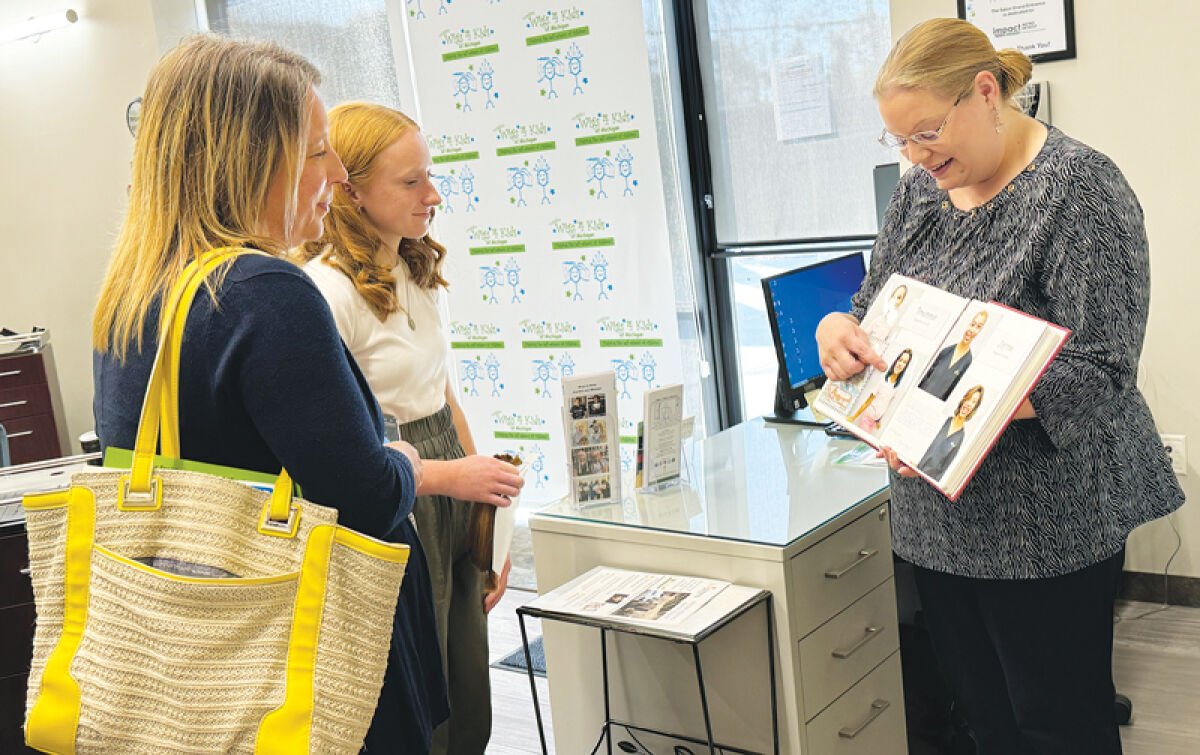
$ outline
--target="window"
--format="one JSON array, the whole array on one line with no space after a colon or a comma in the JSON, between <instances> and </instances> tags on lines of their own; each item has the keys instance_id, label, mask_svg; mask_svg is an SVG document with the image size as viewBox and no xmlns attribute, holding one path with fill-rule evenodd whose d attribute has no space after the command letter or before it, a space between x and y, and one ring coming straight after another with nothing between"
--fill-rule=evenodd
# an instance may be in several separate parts
<instances>
[{"instance_id":1,"label":"window","mask_svg":"<svg viewBox=\"0 0 1200 755\"><path fill-rule=\"evenodd\" d=\"M710 140L717 237L722 244L832 237L876 232L872 179L873 166L894 160L894 155L876 143L881 122L871 93L876 74L891 45L887 0L835 0L781 3L774 0L706 0L707 39L699 39L701 60L707 74L704 85ZM829 132L819 125L812 126L812 137L780 139L775 109L804 96L810 111L827 108ZM787 82L789 63L815 63L808 72Z\"/></svg>"},{"instance_id":2,"label":"window","mask_svg":"<svg viewBox=\"0 0 1200 755\"><path fill-rule=\"evenodd\" d=\"M724 427L771 411L776 370L775 355L759 280L765 277L855 249L868 249L877 228L874 166L896 159L876 142L881 122L872 95L873 80L892 43L888 0L807 0L784 4L775 0L707 0L694 6L694 39L680 38L681 68L694 70L683 91L703 89L703 102L693 102L692 122L704 124L689 131L692 170L702 177L693 183L698 217L697 234L708 274L714 338L720 358L719 386Z\"/></svg>"},{"instance_id":3,"label":"window","mask_svg":"<svg viewBox=\"0 0 1200 755\"><path fill-rule=\"evenodd\" d=\"M207 7L210 29L233 36L269 40L303 55L321 70L323 82L317 89L327 107L353 100L366 100L401 109L401 99L385 0L322 0L318 2L296 2L292 0L208 0Z\"/></svg>"}]
</instances>

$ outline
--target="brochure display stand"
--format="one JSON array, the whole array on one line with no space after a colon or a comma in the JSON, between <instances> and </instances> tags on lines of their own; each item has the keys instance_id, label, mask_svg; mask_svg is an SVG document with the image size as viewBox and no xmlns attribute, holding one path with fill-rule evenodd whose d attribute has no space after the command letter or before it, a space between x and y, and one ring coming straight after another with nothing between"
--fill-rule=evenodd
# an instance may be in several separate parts
<instances>
[{"instance_id":1,"label":"brochure display stand","mask_svg":"<svg viewBox=\"0 0 1200 755\"><path fill-rule=\"evenodd\" d=\"M608 754L613 752L613 727L673 737L706 746L710 755L719 751L752 755L752 751L717 742L713 732L700 654L700 643L761 604L766 612L766 647L770 695L773 753L780 752L774 657L773 607L771 591L739 585L714 586L710 580L627 572L599 566L525 605L517 610L542 752L548 753L525 624L527 616L599 629L603 683L604 719L600 738L606 740ZM610 704L608 638L610 632L631 633L689 646L692 652L707 740L701 740L613 719ZM611 612L596 609L596 599L579 601L579 597L593 585L611 581L615 577L625 577L625 584L650 583L652 587L639 596L626 591L598 597L600 602L613 602L621 605ZM655 599L685 608L688 600L705 593L715 593L679 621L669 620L668 608L656 612L642 610ZM696 591L691 593L682 592L690 584ZM678 592L660 586L680 588Z\"/></svg>"}]
</instances>

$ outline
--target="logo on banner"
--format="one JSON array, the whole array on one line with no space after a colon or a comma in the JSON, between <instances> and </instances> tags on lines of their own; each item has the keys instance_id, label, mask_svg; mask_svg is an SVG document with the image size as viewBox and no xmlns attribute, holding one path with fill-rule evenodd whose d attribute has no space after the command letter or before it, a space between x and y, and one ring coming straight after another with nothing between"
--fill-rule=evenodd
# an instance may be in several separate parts
<instances>
[{"instance_id":1,"label":"logo on banner","mask_svg":"<svg viewBox=\"0 0 1200 755\"><path fill-rule=\"evenodd\" d=\"M578 26L585 15L584 11L575 6L566 8L552 9L541 12L531 11L525 14L523 18L526 24L526 28L540 33L526 39L526 44L530 46L577 36L586 36L589 32L587 26Z\"/></svg>"},{"instance_id":2,"label":"logo on banner","mask_svg":"<svg viewBox=\"0 0 1200 755\"><path fill-rule=\"evenodd\" d=\"M492 304L499 303L499 298L496 293L496 287L500 286L503 290L506 286L511 292L510 303L520 303L525 292L520 283L521 266L514 257L509 257L503 265L497 260L491 266L480 266L481 289L484 289L484 300Z\"/></svg>"},{"instance_id":3,"label":"logo on banner","mask_svg":"<svg viewBox=\"0 0 1200 755\"><path fill-rule=\"evenodd\" d=\"M552 249L559 250L598 247L610 247L616 245L613 236L608 235L611 231L611 224L603 218L591 218L564 220L556 218L548 223L552 234L557 237L552 243Z\"/></svg>"},{"instance_id":4,"label":"logo on banner","mask_svg":"<svg viewBox=\"0 0 1200 755\"><path fill-rule=\"evenodd\" d=\"M608 194L604 182L619 177L623 180L623 189L622 196L632 196L639 182L634 175L634 155L627 145L622 145L615 155L608 149L603 154L585 158L586 167L585 171L588 194L598 199L607 198Z\"/></svg>"},{"instance_id":5,"label":"logo on banner","mask_svg":"<svg viewBox=\"0 0 1200 755\"><path fill-rule=\"evenodd\" d=\"M535 396L542 398L552 398L553 394L550 387L551 382L559 381L559 367L555 364L553 354L546 358L535 358L531 361L533 386Z\"/></svg>"},{"instance_id":6,"label":"logo on banner","mask_svg":"<svg viewBox=\"0 0 1200 755\"><path fill-rule=\"evenodd\" d=\"M491 43L497 31L485 25L471 28L445 29L439 33L438 37L444 47L452 48L453 52L443 54L443 60L453 60L457 57L446 57L458 53L458 58L490 53L499 51L498 45Z\"/></svg>"},{"instance_id":7,"label":"logo on banner","mask_svg":"<svg viewBox=\"0 0 1200 755\"><path fill-rule=\"evenodd\" d=\"M650 318L617 318L605 316L598 319L597 323L600 333L600 346L621 348L638 347L659 347L663 346L658 322Z\"/></svg>"},{"instance_id":8,"label":"logo on banner","mask_svg":"<svg viewBox=\"0 0 1200 755\"><path fill-rule=\"evenodd\" d=\"M486 358L478 354L472 359L460 359L462 391L465 396L474 397L479 395L479 383L490 384L490 396L499 397L505 386L501 379L501 363L494 352L488 354Z\"/></svg>"},{"instance_id":9,"label":"logo on banner","mask_svg":"<svg viewBox=\"0 0 1200 755\"><path fill-rule=\"evenodd\" d=\"M519 207L527 205L524 196L524 190L531 185L532 175L527 167L529 161L525 161L522 165L513 166L508 168L508 185L506 190L514 195L509 197L509 202Z\"/></svg>"},{"instance_id":10,"label":"logo on banner","mask_svg":"<svg viewBox=\"0 0 1200 755\"><path fill-rule=\"evenodd\" d=\"M465 133L434 135L424 134L434 164L440 164L466 161L479 159L479 154L476 148L474 136L469 133Z\"/></svg>"},{"instance_id":11,"label":"logo on banner","mask_svg":"<svg viewBox=\"0 0 1200 755\"><path fill-rule=\"evenodd\" d=\"M626 110L609 112L587 113L580 113L574 116L575 128L582 131L590 131L588 135L575 137L576 146L587 146L595 144L630 140L640 138L640 132L636 129L628 128L636 116Z\"/></svg>"},{"instance_id":12,"label":"logo on banner","mask_svg":"<svg viewBox=\"0 0 1200 755\"><path fill-rule=\"evenodd\" d=\"M585 298L581 291L582 286L595 283L597 290L597 300L610 298L609 294L614 289L608 278L609 261L601 251L596 251L590 255L584 254L577 260L566 260L562 261L563 281L566 297L572 301L581 301Z\"/></svg>"},{"instance_id":13,"label":"logo on banner","mask_svg":"<svg viewBox=\"0 0 1200 755\"><path fill-rule=\"evenodd\" d=\"M502 410L496 410L491 415L493 430L493 437L497 439L548 441L550 437L546 419L539 414L535 413L528 413L506 412Z\"/></svg>"},{"instance_id":14,"label":"logo on banner","mask_svg":"<svg viewBox=\"0 0 1200 755\"><path fill-rule=\"evenodd\" d=\"M497 125L493 130L498 144L496 150L497 157L501 157L556 150L556 142L549 138L553 128L544 122L511 125L505 124Z\"/></svg>"},{"instance_id":15,"label":"logo on banner","mask_svg":"<svg viewBox=\"0 0 1200 755\"><path fill-rule=\"evenodd\" d=\"M602 317L597 322L600 333L600 347L633 349L662 347L663 343L659 334L660 328L657 322L649 318L620 318ZM631 398L629 382L645 381L647 389L655 387L657 363L653 353L644 349L639 357L635 349L610 360L618 386L619 398Z\"/></svg>"},{"instance_id":16,"label":"logo on banner","mask_svg":"<svg viewBox=\"0 0 1200 755\"><path fill-rule=\"evenodd\" d=\"M552 321L543 320L539 321L527 319L519 322L522 332L522 349L577 349L581 347L577 335L577 327L569 321L564 320Z\"/></svg>"},{"instance_id":17,"label":"logo on banner","mask_svg":"<svg viewBox=\"0 0 1200 755\"><path fill-rule=\"evenodd\" d=\"M504 349L504 343L500 336L501 328L493 322L465 322L456 320L451 322L449 330L451 349Z\"/></svg>"}]
</instances>

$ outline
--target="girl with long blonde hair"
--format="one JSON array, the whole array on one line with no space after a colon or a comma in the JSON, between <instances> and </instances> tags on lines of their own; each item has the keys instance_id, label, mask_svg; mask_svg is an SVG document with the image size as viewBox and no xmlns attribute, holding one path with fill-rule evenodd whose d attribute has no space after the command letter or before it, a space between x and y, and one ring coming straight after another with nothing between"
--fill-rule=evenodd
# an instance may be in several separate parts
<instances>
[{"instance_id":1,"label":"girl with long blonde hair","mask_svg":"<svg viewBox=\"0 0 1200 755\"><path fill-rule=\"evenodd\" d=\"M441 273L447 251L428 235L435 208L442 201L432 183L432 160L418 126L401 112L379 105L349 102L329 112L331 141L347 167L348 180L337 188L324 235L298 249L299 260L330 304L338 329L383 408L398 419L401 436L416 446L424 460L425 479L413 510L429 559L451 703L451 718L435 734L433 753L481 753L490 738L491 717L486 614L504 591L508 565L493 586L471 557L472 502L505 507L524 483L511 463L476 454L472 437L458 402L449 363L449 341L440 300L447 283Z\"/></svg>"}]
</instances>

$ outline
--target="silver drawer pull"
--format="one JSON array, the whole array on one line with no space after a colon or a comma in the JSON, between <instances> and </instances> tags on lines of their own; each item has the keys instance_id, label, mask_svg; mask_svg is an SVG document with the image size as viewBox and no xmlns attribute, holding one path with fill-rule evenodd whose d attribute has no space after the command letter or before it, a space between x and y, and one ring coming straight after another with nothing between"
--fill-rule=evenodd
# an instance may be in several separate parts
<instances>
[{"instance_id":1,"label":"silver drawer pull","mask_svg":"<svg viewBox=\"0 0 1200 755\"><path fill-rule=\"evenodd\" d=\"M883 626L868 626L865 630L863 636L848 647L836 649L832 651L832 656L837 659L847 659L859 650L882 631Z\"/></svg>"},{"instance_id":2,"label":"silver drawer pull","mask_svg":"<svg viewBox=\"0 0 1200 755\"><path fill-rule=\"evenodd\" d=\"M858 736L868 726L886 710L890 707L890 703L882 699L877 699L871 703L871 707L865 719L859 724L853 727L844 727L837 732L841 738L852 739Z\"/></svg>"},{"instance_id":3,"label":"silver drawer pull","mask_svg":"<svg viewBox=\"0 0 1200 755\"><path fill-rule=\"evenodd\" d=\"M839 579L871 558L878 554L878 549L863 549L858 552L857 557L854 561L841 569L831 570L825 572L825 577L829 579Z\"/></svg>"},{"instance_id":4,"label":"silver drawer pull","mask_svg":"<svg viewBox=\"0 0 1200 755\"><path fill-rule=\"evenodd\" d=\"M0 403L0 409L5 408L16 407L25 405L29 402L26 400L20 400L22 401L17 401L5 403Z\"/></svg>"},{"instance_id":5,"label":"silver drawer pull","mask_svg":"<svg viewBox=\"0 0 1200 755\"><path fill-rule=\"evenodd\" d=\"M22 370L14 370L12 371L0 372L0 378L14 376L22 374Z\"/></svg>"},{"instance_id":6,"label":"silver drawer pull","mask_svg":"<svg viewBox=\"0 0 1200 755\"><path fill-rule=\"evenodd\" d=\"M31 576L31 568L27 566L19 570L19 574L26 576Z\"/></svg>"},{"instance_id":7,"label":"silver drawer pull","mask_svg":"<svg viewBox=\"0 0 1200 755\"><path fill-rule=\"evenodd\" d=\"M28 431L17 432L8 434L8 439L12 439L30 435L34 434L32 430L26 430Z\"/></svg>"}]
</instances>

